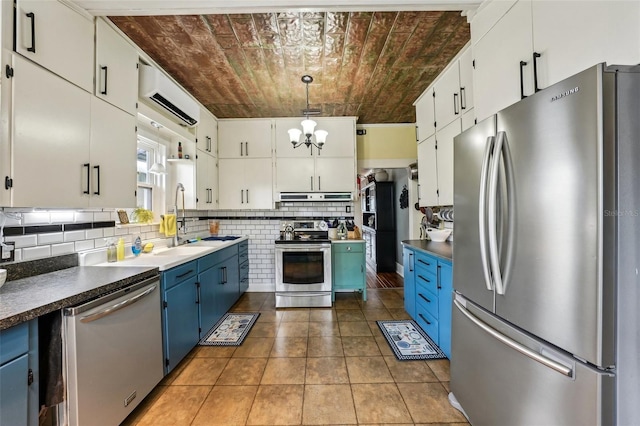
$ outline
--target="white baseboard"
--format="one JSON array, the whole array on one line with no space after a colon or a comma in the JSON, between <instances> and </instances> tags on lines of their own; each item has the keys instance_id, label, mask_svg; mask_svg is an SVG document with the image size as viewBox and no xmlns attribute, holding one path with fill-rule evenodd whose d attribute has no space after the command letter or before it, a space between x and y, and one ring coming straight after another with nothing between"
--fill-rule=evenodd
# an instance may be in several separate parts
<instances>
[{"instance_id":1,"label":"white baseboard","mask_svg":"<svg viewBox=\"0 0 640 426\"><path fill-rule=\"evenodd\" d=\"M404 268L403 264L400 264L396 262L396 271L398 274L404 278Z\"/></svg>"}]
</instances>

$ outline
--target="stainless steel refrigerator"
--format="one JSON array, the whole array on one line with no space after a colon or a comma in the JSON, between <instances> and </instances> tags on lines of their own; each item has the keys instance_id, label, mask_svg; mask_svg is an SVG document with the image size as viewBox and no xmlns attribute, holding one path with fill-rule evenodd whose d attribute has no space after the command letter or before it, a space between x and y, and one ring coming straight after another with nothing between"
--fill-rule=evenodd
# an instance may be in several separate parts
<instances>
[{"instance_id":1,"label":"stainless steel refrigerator","mask_svg":"<svg viewBox=\"0 0 640 426\"><path fill-rule=\"evenodd\" d=\"M453 251L454 306L452 317L451 402L462 408L472 425L630 425L640 422L640 141L640 67L617 67L600 64L524 99L462 133L454 140L455 241Z\"/></svg>"}]
</instances>

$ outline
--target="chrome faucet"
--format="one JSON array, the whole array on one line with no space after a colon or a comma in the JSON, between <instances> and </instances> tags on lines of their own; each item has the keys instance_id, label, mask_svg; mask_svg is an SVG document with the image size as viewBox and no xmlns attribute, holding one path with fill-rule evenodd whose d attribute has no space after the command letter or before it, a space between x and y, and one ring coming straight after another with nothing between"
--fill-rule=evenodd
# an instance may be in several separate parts
<instances>
[{"instance_id":1,"label":"chrome faucet","mask_svg":"<svg viewBox=\"0 0 640 426\"><path fill-rule=\"evenodd\" d=\"M185 208L184 193L185 189L182 183L178 183L176 188L175 197L174 209L176 216L176 221L178 216L178 191L182 191L182 225L181 227L177 225L176 233L174 239L173 243L174 247L178 246L180 243L180 237L178 236L178 232L181 228L186 235L186 227Z\"/></svg>"}]
</instances>

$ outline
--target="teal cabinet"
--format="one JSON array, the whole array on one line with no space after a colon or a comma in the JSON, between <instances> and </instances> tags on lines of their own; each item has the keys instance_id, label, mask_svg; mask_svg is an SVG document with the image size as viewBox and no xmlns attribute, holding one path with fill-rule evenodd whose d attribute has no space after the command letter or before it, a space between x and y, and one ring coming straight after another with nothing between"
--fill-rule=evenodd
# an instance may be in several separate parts
<instances>
[{"instance_id":1,"label":"teal cabinet","mask_svg":"<svg viewBox=\"0 0 640 426\"><path fill-rule=\"evenodd\" d=\"M238 251L239 275L239 295L241 295L248 290L249 284L249 266L248 245L248 241L244 241L239 244Z\"/></svg>"},{"instance_id":2,"label":"teal cabinet","mask_svg":"<svg viewBox=\"0 0 640 426\"><path fill-rule=\"evenodd\" d=\"M0 331L0 425L38 425L39 394L38 377L38 323L36 319L31 321L22 323L5 330Z\"/></svg>"},{"instance_id":3,"label":"teal cabinet","mask_svg":"<svg viewBox=\"0 0 640 426\"><path fill-rule=\"evenodd\" d=\"M199 338L199 318L197 268L196 260L162 272L163 306L162 312L163 334L164 341L163 345L165 361L165 374L170 373L198 342Z\"/></svg>"},{"instance_id":4,"label":"teal cabinet","mask_svg":"<svg viewBox=\"0 0 640 426\"><path fill-rule=\"evenodd\" d=\"M403 250L405 309L409 314L432 339L449 358L451 349L451 316L452 294L452 266L451 262L410 247L405 246Z\"/></svg>"},{"instance_id":5,"label":"teal cabinet","mask_svg":"<svg viewBox=\"0 0 640 426\"><path fill-rule=\"evenodd\" d=\"M348 241L346 242L336 242L332 244L332 301L335 301L335 294L336 290L353 290L361 292L364 301L366 301L366 272L365 241Z\"/></svg>"}]
</instances>

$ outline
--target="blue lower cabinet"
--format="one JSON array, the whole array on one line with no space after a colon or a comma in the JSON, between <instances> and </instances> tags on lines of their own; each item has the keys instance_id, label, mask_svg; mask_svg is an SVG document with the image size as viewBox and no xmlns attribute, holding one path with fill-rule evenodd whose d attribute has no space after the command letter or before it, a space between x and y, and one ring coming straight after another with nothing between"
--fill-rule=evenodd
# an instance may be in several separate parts
<instances>
[{"instance_id":1,"label":"blue lower cabinet","mask_svg":"<svg viewBox=\"0 0 640 426\"><path fill-rule=\"evenodd\" d=\"M332 244L332 300L335 301L335 294L336 290L355 290L361 292L363 301L366 301L366 270L365 241L336 242Z\"/></svg>"},{"instance_id":2,"label":"blue lower cabinet","mask_svg":"<svg viewBox=\"0 0 640 426\"><path fill-rule=\"evenodd\" d=\"M34 319L0 331L0 425L26 425L33 426L38 425L39 395L38 374L38 320Z\"/></svg>"},{"instance_id":3,"label":"blue lower cabinet","mask_svg":"<svg viewBox=\"0 0 640 426\"><path fill-rule=\"evenodd\" d=\"M200 337L202 338L215 324L222 316L225 312L220 312L217 307L218 291L218 275L216 267L212 267L198 273L198 278L200 295L199 300L200 304L199 308L200 314Z\"/></svg>"},{"instance_id":4,"label":"blue lower cabinet","mask_svg":"<svg viewBox=\"0 0 640 426\"><path fill-rule=\"evenodd\" d=\"M451 349L452 270L451 262L405 246L403 252L405 309L409 314L432 339L449 358Z\"/></svg>"},{"instance_id":5,"label":"blue lower cabinet","mask_svg":"<svg viewBox=\"0 0 640 426\"><path fill-rule=\"evenodd\" d=\"M177 365L197 344L199 340L199 320L197 276L194 275L177 284L164 292L163 309L164 342L165 356L165 374L171 372Z\"/></svg>"}]
</instances>

